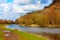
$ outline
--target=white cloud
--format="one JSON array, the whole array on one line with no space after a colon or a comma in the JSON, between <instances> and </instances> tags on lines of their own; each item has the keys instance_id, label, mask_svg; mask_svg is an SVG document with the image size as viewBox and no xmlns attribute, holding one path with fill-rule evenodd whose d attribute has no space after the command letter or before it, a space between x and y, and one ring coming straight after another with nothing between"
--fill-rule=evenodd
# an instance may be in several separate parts
<instances>
[{"instance_id":1,"label":"white cloud","mask_svg":"<svg viewBox=\"0 0 60 40\"><path fill-rule=\"evenodd\" d=\"M25 12L19 5L15 4L13 4L12 7L12 11L15 13L24 13Z\"/></svg>"},{"instance_id":2,"label":"white cloud","mask_svg":"<svg viewBox=\"0 0 60 40\"><path fill-rule=\"evenodd\" d=\"M41 8L41 5L36 5L30 4L32 5L24 5L19 7L22 8L25 12L26 10L28 11L31 10L29 11L34 11L43 9L44 8L44 4Z\"/></svg>"},{"instance_id":3,"label":"white cloud","mask_svg":"<svg viewBox=\"0 0 60 40\"><path fill-rule=\"evenodd\" d=\"M33 4L29 5L22 5L12 4L2 3L4 4L0 4L0 12L1 10L0 14L2 12L3 14L7 14L11 13L9 14L14 13L24 13L29 12L25 10L32 10L30 11L35 10L39 10L43 9L43 5L41 8L41 5L31 5Z\"/></svg>"},{"instance_id":4,"label":"white cloud","mask_svg":"<svg viewBox=\"0 0 60 40\"><path fill-rule=\"evenodd\" d=\"M2 3L4 4L0 4L0 10L3 14L7 14L8 13L9 15L9 12L17 13L21 13L26 12L21 8L20 7L20 6L16 4L12 4ZM1 14L1 13L0 12L0 14Z\"/></svg>"},{"instance_id":5,"label":"white cloud","mask_svg":"<svg viewBox=\"0 0 60 40\"><path fill-rule=\"evenodd\" d=\"M0 10L4 15L6 12L6 15L9 10L9 5L7 4L2 3L4 4L0 4ZM0 12L0 14L1 14L1 13Z\"/></svg>"},{"instance_id":6,"label":"white cloud","mask_svg":"<svg viewBox=\"0 0 60 40\"><path fill-rule=\"evenodd\" d=\"M45 4L45 5L42 4L39 4L41 1L38 0L34 0L38 2L36 4L31 4L31 3L33 0L14 0L14 2L9 4L8 3L4 3L2 2L2 4L0 4L0 10L2 10L3 9L3 11L4 13L8 13L9 11L10 13L13 12L13 13L24 13L30 10L32 11L32 10L40 10L44 8L44 6L50 5L49 4ZM18 5L20 2L21 4L24 3L25 4L26 3L27 5ZM49 2L48 3L52 3L52 1L51 0L49 0ZM7 1L7 0L4 0ZM26 11L26 10L28 10ZM29 3L30 3L30 4ZM1 8L2 7L2 8Z\"/></svg>"},{"instance_id":7,"label":"white cloud","mask_svg":"<svg viewBox=\"0 0 60 40\"><path fill-rule=\"evenodd\" d=\"M5 3L7 1L5 0L0 0L0 3Z\"/></svg>"},{"instance_id":8,"label":"white cloud","mask_svg":"<svg viewBox=\"0 0 60 40\"><path fill-rule=\"evenodd\" d=\"M14 0L14 2L12 3L17 4L30 4L30 1L32 0Z\"/></svg>"}]
</instances>

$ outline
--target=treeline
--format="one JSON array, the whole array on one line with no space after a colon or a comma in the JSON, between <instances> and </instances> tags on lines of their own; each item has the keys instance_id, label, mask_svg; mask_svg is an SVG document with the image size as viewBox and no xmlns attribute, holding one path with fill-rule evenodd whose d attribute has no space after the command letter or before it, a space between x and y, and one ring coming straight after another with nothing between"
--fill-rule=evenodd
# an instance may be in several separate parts
<instances>
[{"instance_id":1,"label":"treeline","mask_svg":"<svg viewBox=\"0 0 60 40\"><path fill-rule=\"evenodd\" d=\"M48 27L46 26L53 27L60 27L60 2L59 2L52 4L48 7L43 10L38 11L34 12L28 13L25 15L19 18L15 21L15 23L20 25L31 26L32 24L35 25L39 25L41 27Z\"/></svg>"},{"instance_id":2,"label":"treeline","mask_svg":"<svg viewBox=\"0 0 60 40\"><path fill-rule=\"evenodd\" d=\"M0 24L14 24L14 21L10 20L1 20L0 18Z\"/></svg>"}]
</instances>

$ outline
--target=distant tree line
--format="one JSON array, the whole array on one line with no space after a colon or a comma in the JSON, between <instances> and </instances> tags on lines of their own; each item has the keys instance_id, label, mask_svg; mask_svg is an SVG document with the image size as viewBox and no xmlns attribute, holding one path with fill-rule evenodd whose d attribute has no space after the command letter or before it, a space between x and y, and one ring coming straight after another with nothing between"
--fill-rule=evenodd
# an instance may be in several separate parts
<instances>
[{"instance_id":1,"label":"distant tree line","mask_svg":"<svg viewBox=\"0 0 60 40\"><path fill-rule=\"evenodd\" d=\"M10 20L4 20L0 19L0 24L14 24L14 21Z\"/></svg>"}]
</instances>

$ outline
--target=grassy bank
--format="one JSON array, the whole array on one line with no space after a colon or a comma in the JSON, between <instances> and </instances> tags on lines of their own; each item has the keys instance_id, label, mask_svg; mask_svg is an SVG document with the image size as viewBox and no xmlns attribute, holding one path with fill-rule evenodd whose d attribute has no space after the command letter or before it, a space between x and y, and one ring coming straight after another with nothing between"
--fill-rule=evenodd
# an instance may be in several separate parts
<instances>
[{"instance_id":1,"label":"grassy bank","mask_svg":"<svg viewBox=\"0 0 60 40\"><path fill-rule=\"evenodd\" d=\"M5 40L4 37L4 32L1 32L7 30L11 32L11 33L15 33L12 35L16 34L21 40L48 40L48 38L35 36L34 34L28 34L30 33L20 31L16 29L14 30L5 28L6 25L4 24L5 25L1 24L0 25L0 40Z\"/></svg>"},{"instance_id":2,"label":"grassy bank","mask_svg":"<svg viewBox=\"0 0 60 40\"><path fill-rule=\"evenodd\" d=\"M21 36L23 38L21 39L28 40L48 40L48 38L40 37L36 36L33 34L29 34L29 33L16 30L11 31Z\"/></svg>"},{"instance_id":3,"label":"grassy bank","mask_svg":"<svg viewBox=\"0 0 60 40\"><path fill-rule=\"evenodd\" d=\"M3 35L4 35L0 30L0 40L4 40L4 38Z\"/></svg>"}]
</instances>

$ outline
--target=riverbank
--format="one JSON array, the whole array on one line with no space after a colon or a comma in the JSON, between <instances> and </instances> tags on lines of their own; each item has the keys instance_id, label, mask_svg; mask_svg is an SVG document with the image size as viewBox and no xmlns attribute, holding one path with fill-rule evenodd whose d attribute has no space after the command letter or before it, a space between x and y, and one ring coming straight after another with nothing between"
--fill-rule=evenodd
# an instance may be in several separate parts
<instances>
[{"instance_id":1,"label":"riverbank","mask_svg":"<svg viewBox=\"0 0 60 40\"><path fill-rule=\"evenodd\" d=\"M49 39L50 40L60 40L60 34L55 33L57 34L45 33L32 33L30 34L35 34L35 35L40 37L41 36Z\"/></svg>"},{"instance_id":2,"label":"riverbank","mask_svg":"<svg viewBox=\"0 0 60 40\"><path fill-rule=\"evenodd\" d=\"M29 25L21 24L23 25L19 24L18 25L22 26L26 26L35 27L39 27L39 25L35 24Z\"/></svg>"},{"instance_id":3,"label":"riverbank","mask_svg":"<svg viewBox=\"0 0 60 40\"><path fill-rule=\"evenodd\" d=\"M39 37L32 34L30 34L26 32L21 31L17 29L13 29L13 30L9 28L4 28L7 26L5 25L0 25L0 40L9 40L7 39L12 40L16 40L14 39L21 40L49 40L47 38L43 37ZM3 27L3 28L2 29L2 27ZM12 37L13 37L13 38L12 39Z\"/></svg>"},{"instance_id":4,"label":"riverbank","mask_svg":"<svg viewBox=\"0 0 60 40\"><path fill-rule=\"evenodd\" d=\"M23 38L25 39L26 38L26 40L29 40L30 39L30 40L33 40L34 39L34 40L40 40L40 38L42 38L47 40L46 38L48 38L48 39L54 39L55 40L56 39L56 40L59 39L60 40L60 28L39 28L39 27L27 27L25 26L25 27L22 27L22 26L16 25L17 24L5 25L5 24L4 25L2 24L0 25L0 33L2 36L0 36L1 38L4 39L4 37L3 37L4 35L3 35L4 33L1 30L3 30L4 32L6 32L6 29L9 32L10 31L11 33L8 34L11 34L12 33L13 34L13 33L15 34L18 35L20 38L22 37L22 39L21 40L23 40ZM10 26L7 29L6 26ZM14 29L12 29L13 27ZM32 37L33 39L31 39ZM34 33L32 34L32 33ZM37 34L39 34L37 35ZM38 36L38 35L40 35ZM31 34L30 33L31 33ZM35 34L36 34L36 35ZM19 36L20 35L20 36ZM37 37L37 38L36 37ZM35 38L36 38L36 39ZM42 40L42 39L41 40Z\"/></svg>"},{"instance_id":5,"label":"riverbank","mask_svg":"<svg viewBox=\"0 0 60 40\"><path fill-rule=\"evenodd\" d=\"M0 34L1 35L2 35L2 38L0 39L5 40L9 40L7 39L13 40L15 39L20 40L48 40L48 38L42 37L43 36L39 37L34 35L35 34L30 34L26 32L24 32L17 30L5 29L1 30L0 31L1 31ZM12 37L13 37L13 38L12 39ZM0 37L1 37L1 36L0 36Z\"/></svg>"},{"instance_id":6,"label":"riverbank","mask_svg":"<svg viewBox=\"0 0 60 40\"><path fill-rule=\"evenodd\" d=\"M43 26L35 24L28 25L22 24L18 24L16 25L23 26L31 27L35 27L46 28L60 28L60 26L58 24L57 26L53 25L43 25Z\"/></svg>"}]
</instances>

